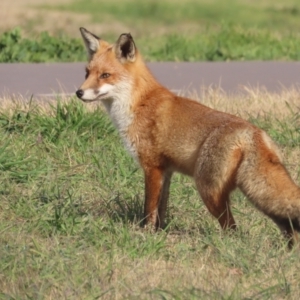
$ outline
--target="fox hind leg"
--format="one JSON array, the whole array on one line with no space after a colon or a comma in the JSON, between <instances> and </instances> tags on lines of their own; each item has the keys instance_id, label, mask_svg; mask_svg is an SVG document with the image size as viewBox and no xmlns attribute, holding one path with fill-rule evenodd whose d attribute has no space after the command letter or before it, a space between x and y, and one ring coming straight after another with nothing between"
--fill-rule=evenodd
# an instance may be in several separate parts
<instances>
[{"instance_id":1,"label":"fox hind leg","mask_svg":"<svg viewBox=\"0 0 300 300\"><path fill-rule=\"evenodd\" d=\"M238 168L242 159L242 152L238 147L237 149L223 153L223 157L214 157L214 154L208 155L199 161L198 168L195 177L196 184L200 195L203 201L211 214L218 220L223 230L228 228L232 229L236 229L236 224L230 208L230 194L236 187L236 176Z\"/></svg>"},{"instance_id":2,"label":"fox hind leg","mask_svg":"<svg viewBox=\"0 0 300 300\"><path fill-rule=\"evenodd\" d=\"M236 224L230 208L230 206L229 191L222 191L221 193L215 190L209 189L206 188L204 193L202 187L201 189L201 184L199 184L199 191L203 201L211 214L216 218L217 218L220 224L222 229L234 229L236 228Z\"/></svg>"},{"instance_id":3,"label":"fox hind leg","mask_svg":"<svg viewBox=\"0 0 300 300\"><path fill-rule=\"evenodd\" d=\"M270 216L271 218L277 225L286 239L288 244L288 247L291 249L295 244L299 244L299 239L298 232L300 232L300 227L299 220L292 220L288 218L281 218L274 216Z\"/></svg>"}]
</instances>

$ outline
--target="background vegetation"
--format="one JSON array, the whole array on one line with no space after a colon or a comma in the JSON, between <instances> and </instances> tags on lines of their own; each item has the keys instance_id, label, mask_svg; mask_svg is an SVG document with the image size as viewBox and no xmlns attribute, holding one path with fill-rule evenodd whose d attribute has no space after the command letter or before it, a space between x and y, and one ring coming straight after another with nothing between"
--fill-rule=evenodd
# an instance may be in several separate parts
<instances>
[{"instance_id":1,"label":"background vegetation","mask_svg":"<svg viewBox=\"0 0 300 300\"><path fill-rule=\"evenodd\" d=\"M234 60L299 60L300 50L300 4L298 0L278 1L265 0L261 1L233 0L224 1L218 0L203 1L189 0L167 0L163 1L155 0L147 1L129 0L119 1L115 0L107 1L92 0L87 2L82 0L45 2L35 0L36 4L26 7L34 11L29 18L23 17L22 22L15 22L16 26L22 26L22 31L14 28L9 28L5 31L0 27L2 34L0 38L0 62L13 62L72 61L85 60L82 43L79 39L78 27L82 26L86 27L100 36L114 42L122 32L132 32L139 48L147 60L164 61L190 61L203 60L207 61ZM53 18L58 12L60 17L51 23L49 19ZM39 14L44 14L48 18L41 18ZM48 32L39 35L43 29Z\"/></svg>"}]
</instances>

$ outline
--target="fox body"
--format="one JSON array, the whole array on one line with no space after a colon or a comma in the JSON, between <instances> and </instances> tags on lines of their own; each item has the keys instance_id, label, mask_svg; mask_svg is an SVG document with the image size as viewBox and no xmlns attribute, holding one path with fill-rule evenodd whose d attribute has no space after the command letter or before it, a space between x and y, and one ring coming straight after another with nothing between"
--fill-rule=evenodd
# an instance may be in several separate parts
<instances>
[{"instance_id":1,"label":"fox body","mask_svg":"<svg viewBox=\"0 0 300 300\"><path fill-rule=\"evenodd\" d=\"M295 231L300 231L300 189L293 181L284 166L278 149L265 132L239 117L212 109L192 100L177 96L157 82L143 61L130 34L122 34L114 45L110 45L85 29L80 29L90 59L86 69L86 79L76 94L83 102L102 101L129 152L138 162L144 171L145 181L145 193L144 216L145 224L153 225L157 228L164 226L171 177L174 172L179 172L193 177L200 195L211 214L217 218L222 228L235 228L236 224L230 209L230 194L237 186L256 207L273 220L287 237L291 247L297 238Z\"/></svg>"}]
</instances>

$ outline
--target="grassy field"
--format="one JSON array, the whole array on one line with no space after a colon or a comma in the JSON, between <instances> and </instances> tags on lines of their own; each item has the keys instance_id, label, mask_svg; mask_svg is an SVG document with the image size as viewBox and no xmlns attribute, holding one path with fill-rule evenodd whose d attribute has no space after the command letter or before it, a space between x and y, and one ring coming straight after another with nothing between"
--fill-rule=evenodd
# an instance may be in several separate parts
<instances>
[{"instance_id":1,"label":"grassy field","mask_svg":"<svg viewBox=\"0 0 300 300\"><path fill-rule=\"evenodd\" d=\"M81 104L77 99L55 99L48 104L32 101L25 103L21 99L1 98L0 103L0 221L0 299L229 299L300 299L300 253L298 248L288 251L277 227L254 208L238 190L232 196L233 212L239 227L235 234L222 233L217 221L210 216L200 199L192 181L181 175L173 176L166 230L153 234L141 228L144 192L142 172L125 151L116 132L101 107ZM73 0L15 0L2 0L0 12L0 61L77 61L86 59L82 43L79 39L78 27L83 26L113 42L120 33L131 31L146 60L229 60L266 59L297 60L300 52L299 20L300 6L297 0L276 1L222 0L201 1L191 0L144 1L130 0L108 2ZM295 181L300 185L300 128L299 105L300 91L287 89L280 94L272 94L259 90L248 90L247 94L229 97L221 92L208 89L201 94L191 96L212 107L239 115L267 131L280 147L287 167Z\"/></svg>"},{"instance_id":2,"label":"grassy field","mask_svg":"<svg viewBox=\"0 0 300 300\"><path fill-rule=\"evenodd\" d=\"M235 234L224 234L220 229L217 221L211 217L202 203L191 180L178 174L172 181L170 201L168 211L168 228L153 235L140 227L143 203L143 176L138 167L123 149L118 136L101 107L83 105L76 99L57 99L48 105L32 102L25 104L17 99L3 98L1 102L0 125L0 170L1 174L0 197L0 299L300 299L300 250L288 251L277 227L253 207L239 191L233 194L233 209L239 228ZM295 181L300 183L300 148L299 91L285 91L279 96L249 89L249 94L230 98L220 92L208 90L201 95L201 101L209 106L240 115L266 130L281 147L287 167Z\"/></svg>"},{"instance_id":3,"label":"grassy field","mask_svg":"<svg viewBox=\"0 0 300 300\"><path fill-rule=\"evenodd\" d=\"M251 28L266 29L271 31L296 32L295 28L299 23L298 17L300 13L300 9L298 1L294 0L284 1L273 1L269 0L259 1L235 0L229 0L225 2L220 0L206 0L202 1L192 0L165 0L163 1L155 0L140 2L136 0L129 0L121 1L117 0L105 1L100 2L96 0L91 0L88 4L83 0L76 0L66 3L48 6L39 6L42 8L54 9L78 13L87 13L95 23L99 22L113 25L115 21L123 24L127 27L131 27L137 35L144 35L145 31L151 33L154 38L158 34L157 30L176 33L191 34L191 29L195 34L205 31L208 26L212 30L222 26L223 23L230 23L239 25L246 28Z\"/></svg>"},{"instance_id":4,"label":"grassy field","mask_svg":"<svg viewBox=\"0 0 300 300\"><path fill-rule=\"evenodd\" d=\"M204 1L190 0L168 0L162 1L156 0L146 1L130 0L92 1L74 0L54 1L28 0L16 3L15 9L9 9L13 5L7 0L2 0L8 2L4 9L11 17L9 22L0 21L0 33L8 31L10 36L13 29L17 26L22 28L21 35L28 39L10 43L10 38L6 37L0 37L1 61L72 61L85 60L82 44L79 40L79 27L84 26L100 36L114 42L122 32L131 32L146 59L152 61L197 61L201 60L212 61L253 60L299 60L300 52L300 35L298 29L300 25L300 5L298 0L283 1L279 0L251 1L247 0L208 0ZM37 37L41 31L46 31L50 37ZM18 14L17 6L21 10Z\"/></svg>"}]
</instances>

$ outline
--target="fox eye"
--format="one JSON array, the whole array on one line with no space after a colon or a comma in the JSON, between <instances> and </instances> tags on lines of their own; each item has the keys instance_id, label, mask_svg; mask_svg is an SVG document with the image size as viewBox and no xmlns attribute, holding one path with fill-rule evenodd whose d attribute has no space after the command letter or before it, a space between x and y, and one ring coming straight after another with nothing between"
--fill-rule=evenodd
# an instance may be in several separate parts
<instances>
[{"instance_id":1,"label":"fox eye","mask_svg":"<svg viewBox=\"0 0 300 300\"><path fill-rule=\"evenodd\" d=\"M108 73L103 73L100 75L100 79L104 79L110 77L110 74Z\"/></svg>"},{"instance_id":2,"label":"fox eye","mask_svg":"<svg viewBox=\"0 0 300 300\"><path fill-rule=\"evenodd\" d=\"M87 79L89 75L89 71L87 70L86 69L85 79Z\"/></svg>"}]
</instances>

